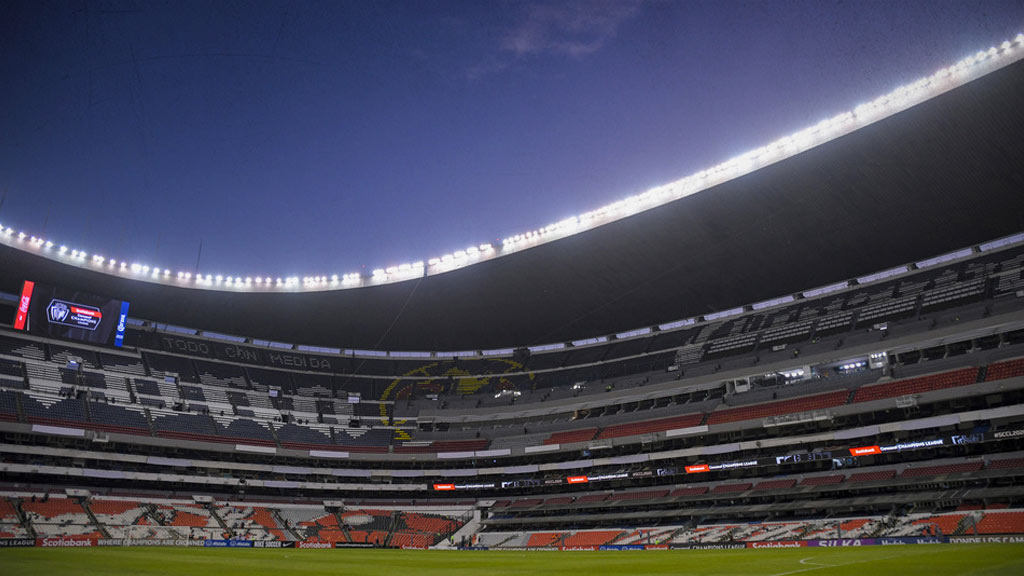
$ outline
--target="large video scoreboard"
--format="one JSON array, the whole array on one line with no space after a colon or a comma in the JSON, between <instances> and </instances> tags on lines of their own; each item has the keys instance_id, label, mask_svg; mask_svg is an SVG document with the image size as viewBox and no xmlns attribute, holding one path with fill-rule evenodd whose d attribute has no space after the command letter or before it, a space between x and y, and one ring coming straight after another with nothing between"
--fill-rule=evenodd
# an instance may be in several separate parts
<instances>
[{"instance_id":1,"label":"large video scoreboard","mask_svg":"<svg viewBox=\"0 0 1024 576\"><path fill-rule=\"evenodd\" d=\"M28 331L38 335L99 345L122 346L129 306L128 302L78 291L41 284L25 280L14 320L14 329Z\"/></svg>"}]
</instances>

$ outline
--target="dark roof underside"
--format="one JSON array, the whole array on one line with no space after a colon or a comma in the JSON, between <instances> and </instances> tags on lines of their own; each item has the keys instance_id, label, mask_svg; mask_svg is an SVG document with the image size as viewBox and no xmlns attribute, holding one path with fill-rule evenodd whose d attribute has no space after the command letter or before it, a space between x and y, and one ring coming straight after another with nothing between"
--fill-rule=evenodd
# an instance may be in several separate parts
<instances>
[{"instance_id":1,"label":"dark roof underside","mask_svg":"<svg viewBox=\"0 0 1024 576\"><path fill-rule=\"evenodd\" d=\"M403 350L463 350L537 344L592 337L725 309L865 274L1024 230L1024 60L897 115L785 161L671 204L571 237L446 274L387 286L319 293L275 294L234 293L184 289L122 279L67 266L0 246L0 289L17 293L24 278L72 287L131 301L131 316L220 332L289 342L337 347Z\"/></svg>"}]
</instances>

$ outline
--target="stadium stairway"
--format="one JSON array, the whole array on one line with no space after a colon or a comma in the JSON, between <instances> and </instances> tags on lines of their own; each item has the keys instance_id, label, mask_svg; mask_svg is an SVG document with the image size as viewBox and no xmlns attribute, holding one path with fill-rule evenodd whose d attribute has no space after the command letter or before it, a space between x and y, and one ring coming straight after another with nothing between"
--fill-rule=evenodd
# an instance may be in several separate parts
<instances>
[{"instance_id":1,"label":"stadium stairway","mask_svg":"<svg viewBox=\"0 0 1024 576\"><path fill-rule=\"evenodd\" d=\"M21 394L14 395L18 420L18 421L23 423L27 421L24 411Z\"/></svg>"},{"instance_id":2,"label":"stadium stairway","mask_svg":"<svg viewBox=\"0 0 1024 576\"><path fill-rule=\"evenodd\" d=\"M234 532L221 517L216 511L216 507L209 504L208 503L205 507L209 512L212 518L214 519L224 532L234 537Z\"/></svg>"},{"instance_id":3,"label":"stadium stairway","mask_svg":"<svg viewBox=\"0 0 1024 576\"><path fill-rule=\"evenodd\" d=\"M971 529L977 530L977 523L980 515L972 513L973 514L968 514L961 518L951 535L959 536L967 533Z\"/></svg>"},{"instance_id":4,"label":"stadium stairway","mask_svg":"<svg viewBox=\"0 0 1024 576\"><path fill-rule=\"evenodd\" d=\"M84 499L80 502L83 509L90 520L98 529L104 538L111 538L110 534L106 528L96 517L89 505L88 500Z\"/></svg>"},{"instance_id":5,"label":"stadium stairway","mask_svg":"<svg viewBox=\"0 0 1024 576\"><path fill-rule=\"evenodd\" d=\"M345 542L351 543L353 540L348 530L347 524L342 516L339 511L336 510L333 514L337 522L337 524L345 539Z\"/></svg>"},{"instance_id":6,"label":"stadium stairway","mask_svg":"<svg viewBox=\"0 0 1024 576\"><path fill-rule=\"evenodd\" d=\"M154 504L142 504L142 508L144 509L144 516L152 526L163 526L164 523L159 514L156 513L156 508Z\"/></svg>"},{"instance_id":7,"label":"stadium stairway","mask_svg":"<svg viewBox=\"0 0 1024 576\"><path fill-rule=\"evenodd\" d=\"M391 513L388 525L387 532L384 542L384 547L390 547L392 544L392 540L394 537L399 524L399 519L401 515L401 512L395 511Z\"/></svg>"},{"instance_id":8,"label":"stadium stairway","mask_svg":"<svg viewBox=\"0 0 1024 576\"><path fill-rule=\"evenodd\" d=\"M37 538L38 536L28 517L25 513L21 505L21 499L12 499L12 502L17 513L20 524L25 528L31 538Z\"/></svg>"},{"instance_id":9,"label":"stadium stairway","mask_svg":"<svg viewBox=\"0 0 1024 576\"><path fill-rule=\"evenodd\" d=\"M455 549L458 545L454 546L450 543L459 543L464 539L467 541L472 541L473 536L477 534L481 526L481 515L480 510L473 510L473 518L465 524L448 538L442 538L440 542L430 548L435 549Z\"/></svg>"},{"instance_id":10,"label":"stadium stairway","mask_svg":"<svg viewBox=\"0 0 1024 576\"><path fill-rule=\"evenodd\" d=\"M78 399L82 405L82 411L85 417L86 421L92 422L93 420L91 413L89 409L89 403L84 396Z\"/></svg>"},{"instance_id":11,"label":"stadium stairway","mask_svg":"<svg viewBox=\"0 0 1024 576\"><path fill-rule=\"evenodd\" d=\"M143 413L146 419L150 433L151 437L157 437L156 430L154 424L153 418L148 408L144 408Z\"/></svg>"},{"instance_id":12,"label":"stadium stairway","mask_svg":"<svg viewBox=\"0 0 1024 576\"><path fill-rule=\"evenodd\" d=\"M292 540L301 540L295 532L290 528L288 524L280 514L276 508L271 507L267 509L277 525L280 526L282 531L286 537Z\"/></svg>"}]
</instances>

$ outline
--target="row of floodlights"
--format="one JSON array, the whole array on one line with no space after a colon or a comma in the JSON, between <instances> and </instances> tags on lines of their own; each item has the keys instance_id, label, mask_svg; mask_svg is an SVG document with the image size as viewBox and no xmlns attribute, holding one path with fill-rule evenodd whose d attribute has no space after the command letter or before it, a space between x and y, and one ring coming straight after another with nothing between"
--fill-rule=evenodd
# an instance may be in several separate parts
<instances>
[{"instance_id":1,"label":"row of floodlights","mask_svg":"<svg viewBox=\"0 0 1024 576\"><path fill-rule=\"evenodd\" d=\"M1014 40L975 54L916 82L902 86L885 95L791 135L710 168L676 181L536 230L502 239L502 251L511 251L574 233L679 199L821 144L957 85L974 66L1000 58L1024 47L1024 34L1018 34ZM180 271L173 276L170 270L92 255L92 265L140 277L178 281L205 287L211 286L241 288L260 287L316 289L357 286L364 283L363 274L356 272L342 275L293 277L203 275ZM425 266L422 261L373 270L369 280L373 284L422 277L426 271L441 272L457 268L495 254L491 244L481 244L428 260ZM85 263L88 256L87 252L59 246L59 256ZM53 242L32 236L28 240L32 247L49 250L54 247ZM0 234L11 237L16 233L12 228L0 226ZM16 237L23 242L27 237L24 232L19 232Z\"/></svg>"},{"instance_id":2,"label":"row of floodlights","mask_svg":"<svg viewBox=\"0 0 1024 576\"><path fill-rule=\"evenodd\" d=\"M359 284L363 279L361 273L351 273L342 275L294 277L231 276L177 272L173 277L180 281L189 282L204 286L240 286L287 287L322 287ZM172 279L172 270L107 258L100 255L89 255L86 251L74 249L62 245L57 248L58 255L80 263L90 262L95 266L138 276L148 276L155 279ZM427 263L429 267L460 265L471 259L488 254L494 250L490 244L482 244L432 259ZM371 278L375 281L393 280L399 277L412 277L423 276L425 263L419 261L386 268L373 270ZM14 229L0 224L0 234L24 242L37 249L52 250L56 245L51 241L21 232L15 233Z\"/></svg>"},{"instance_id":3,"label":"row of floodlights","mask_svg":"<svg viewBox=\"0 0 1024 576\"><path fill-rule=\"evenodd\" d=\"M623 217L666 203L780 160L835 138L855 128L874 122L885 116L951 87L961 80L972 67L1010 53L1024 46L1024 34L1018 34L1013 42L1008 41L964 59L950 67L941 69L931 76L901 87L870 102L857 106L854 110L826 119L811 127L780 139L772 143L672 183L654 188L646 192L530 232L507 237L502 242L504 249L530 245L549 238L568 235L596 224Z\"/></svg>"}]
</instances>

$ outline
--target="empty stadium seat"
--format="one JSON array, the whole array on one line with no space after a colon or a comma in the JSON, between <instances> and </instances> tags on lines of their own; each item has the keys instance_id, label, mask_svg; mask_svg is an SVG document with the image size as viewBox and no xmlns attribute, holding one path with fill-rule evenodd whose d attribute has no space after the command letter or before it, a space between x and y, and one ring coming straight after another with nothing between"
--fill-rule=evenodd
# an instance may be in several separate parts
<instances>
[{"instance_id":1,"label":"empty stadium seat","mask_svg":"<svg viewBox=\"0 0 1024 576\"><path fill-rule=\"evenodd\" d=\"M544 441L544 445L560 444L564 444L589 441L594 439L598 432L598 428L588 428L588 429L559 432L554 433Z\"/></svg>"},{"instance_id":2,"label":"empty stadium seat","mask_svg":"<svg viewBox=\"0 0 1024 576\"><path fill-rule=\"evenodd\" d=\"M864 402L943 389L968 385L977 382L978 368L966 368L950 372L862 387L854 395L853 402Z\"/></svg>"},{"instance_id":3,"label":"empty stadium seat","mask_svg":"<svg viewBox=\"0 0 1024 576\"><path fill-rule=\"evenodd\" d=\"M782 401L758 404L716 411L711 413L706 421L708 425L756 419L792 413L826 409L846 403L848 391L842 390L834 392Z\"/></svg>"}]
</instances>

